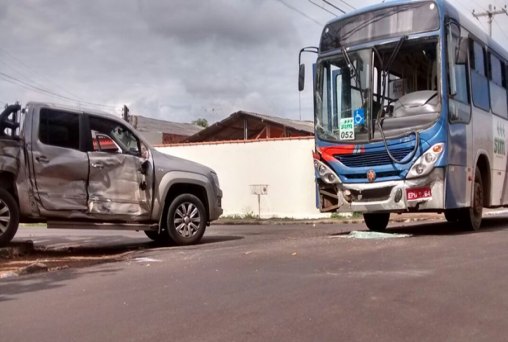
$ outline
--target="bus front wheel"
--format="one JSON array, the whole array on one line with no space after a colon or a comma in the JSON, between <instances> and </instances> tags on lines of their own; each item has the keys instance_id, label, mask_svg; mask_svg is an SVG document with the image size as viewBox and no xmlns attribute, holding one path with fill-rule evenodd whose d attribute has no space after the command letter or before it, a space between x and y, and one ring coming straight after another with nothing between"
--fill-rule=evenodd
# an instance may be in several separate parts
<instances>
[{"instance_id":1,"label":"bus front wheel","mask_svg":"<svg viewBox=\"0 0 508 342\"><path fill-rule=\"evenodd\" d=\"M467 230L473 231L477 231L481 226L483 206L484 195L482 178L481 173L478 166L475 171L474 183L473 188L473 196L472 200L471 207L466 208L462 209L462 212L459 216L459 223Z\"/></svg>"},{"instance_id":2,"label":"bus front wheel","mask_svg":"<svg viewBox=\"0 0 508 342\"><path fill-rule=\"evenodd\" d=\"M381 232L385 231L389 221L390 213L364 213L363 215L365 223L369 230L374 231Z\"/></svg>"}]
</instances>

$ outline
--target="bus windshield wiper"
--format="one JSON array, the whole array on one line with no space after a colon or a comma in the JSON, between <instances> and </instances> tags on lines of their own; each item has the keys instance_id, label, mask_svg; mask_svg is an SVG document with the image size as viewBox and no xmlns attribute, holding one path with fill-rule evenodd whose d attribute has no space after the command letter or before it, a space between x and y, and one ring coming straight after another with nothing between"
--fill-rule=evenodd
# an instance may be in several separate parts
<instances>
[{"instance_id":1,"label":"bus windshield wiper","mask_svg":"<svg viewBox=\"0 0 508 342\"><path fill-rule=\"evenodd\" d=\"M354 64L353 64L347 51L347 47L343 46L342 49L341 49L351 74L350 76L355 80L355 83L356 87L360 89L361 104L362 103L364 103L364 99L363 92L361 86L361 80L358 74L358 72Z\"/></svg>"},{"instance_id":2,"label":"bus windshield wiper","mask_svg":"<svg viewBox=\"0 0 508 342\"><path fill-rule=\"evenodd\" d=\"M376 119L377 124L383 115L384 117L384 104L386 97L386 87L387 89L386 80L390 69L403 44L407 38L404 34L399 40L397 44L389 58L387 64L385 65L376 47L373 48L380 61L381 66L381 70L382 84L383 88L381 96L381 108L377 114Z\"/></svg>"},{"instance_id":3,"label":"bus windshield wiper","mask_svg":"<svg viewBox=\"0 0 508 342\"><path fill-rule=\"evenodd\" d=\"M388 62L384 65L383 60L375 46L374 50L379 59L381 64L382 82L383 88L381 98L381 109L378 111L376 119L376 125L381 135L385 148L389 157L394 163L401 164L405 164L412 160L416 153L418 149L419 145L419 134L416 130L410 133L415 134L415 144L414 148L411 153L407 156L400 160L396 158L392 155L388 146L386 138L382 127L382 123L384 120L385 111L384 104L386 97L386 90L387 86L386 81L390 69L403 44L408 37L404 35L399 40L396 46L389 57Z\"/></svg>"}]
</instances>

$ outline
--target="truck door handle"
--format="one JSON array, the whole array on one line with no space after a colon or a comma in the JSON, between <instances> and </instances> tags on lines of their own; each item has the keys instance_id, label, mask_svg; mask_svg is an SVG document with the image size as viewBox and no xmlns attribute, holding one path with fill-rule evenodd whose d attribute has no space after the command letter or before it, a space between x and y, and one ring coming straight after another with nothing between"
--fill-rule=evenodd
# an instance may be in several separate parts
<instances>
[{"instance_id":1,"label":"truck door handle","mask_svg":"<svg viewBox=\"0 0 508 342\"><path fill-rule=\"evenodd\" d=\"M35 158L38 162L43 163L48 163L49 161L49 160L46 156L42 155L40 156L38 156Z\"/></svg>"},{"instance_id":2,"label":"truck door handle","mask_svg":"<svg viewBox=\"0 0 508 342\"><path fill-rule=\"evenodd\" d=\"M98 169L102 169L104 167L103 163L99 162L94 162L96 163L92 163L91 166Z\"/></svg>"}]
</instances>

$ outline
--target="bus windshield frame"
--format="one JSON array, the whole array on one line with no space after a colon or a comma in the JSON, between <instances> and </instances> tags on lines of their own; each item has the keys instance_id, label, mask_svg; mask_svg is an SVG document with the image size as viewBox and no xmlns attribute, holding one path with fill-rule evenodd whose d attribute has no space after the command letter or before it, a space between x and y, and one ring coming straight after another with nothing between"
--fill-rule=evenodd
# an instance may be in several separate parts
<instances>
[{"instance_id":1,"label":"bus windshield frame","mask_svg":"<svg viewBox=\"0 0 508 342\"><path fill-rule=\"evenodd\" d=\"M440 20L438 11L438 7L434 1L427 1L393 6L379 9L359 14L340 20L334 21L325 26L321 39L319 51L322 53L348 46L361 44L372 41L388 39L392 37L399 37L404 35L436 31L440 29Z\"/></svg>"},{"instance_id":2,"label":"bus windshield frame","mask_svg":"<svg viewBox=\"0 0 508 342\"><path fill-rule=\"evenodd\" d=\"M439 38L437 34L414 38L402 37L399 41L381 45L375 45L357 50L344 48L332 56L318 58L315 94L315 131L318 139L337 143L364 142L381 139L383 132L386 137L398 137L415 130L420 130L433 124L441 116L442 93L440 87Z\"/></svg>"}]
</instances>

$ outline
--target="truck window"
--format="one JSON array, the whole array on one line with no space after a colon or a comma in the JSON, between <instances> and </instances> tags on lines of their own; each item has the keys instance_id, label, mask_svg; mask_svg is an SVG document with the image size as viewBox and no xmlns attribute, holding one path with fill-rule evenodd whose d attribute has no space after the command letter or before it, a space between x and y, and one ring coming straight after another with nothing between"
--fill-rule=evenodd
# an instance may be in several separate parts
<instances>
[{"instance_id":1,"label":"truck window","mask_svg":"<svg viewBox=\"0 0 508 342\"><path fill-rule=\"evenodd\" d=\"M115 143L113 139L106 135L92 130L93 147L93 151L98 151L112 153L121 153L122 151L120 147Z\"/></svg>"},{"instance_id":2,"label":"truck window","mask_svg":"<svg viewBox=\"0 0 508 342\"><path fill-rule=\"evenodd\" d=\"M114 121L97 117L90 116L90 128L91 130L90 135L94 138L98 136L107 137L111 139L122 151L114 151L111 149L102 151L109 152L120 152L125 154L129 154L137 156L140 156L140 140L126 127ZM96 142L94 146L97 146Z\"/></svg>"},{"instance_id":3,"label":"truck window","mask_svg":"<svg viewBox=\"0 0 508 342\"><path fill-rule=\"evenodd\" d=\"M55 146L74 149L79 149L79 115L72 113L44 108L40 111L39 134L39 138L42 143Z\"/></svg>"}]
</instances>

